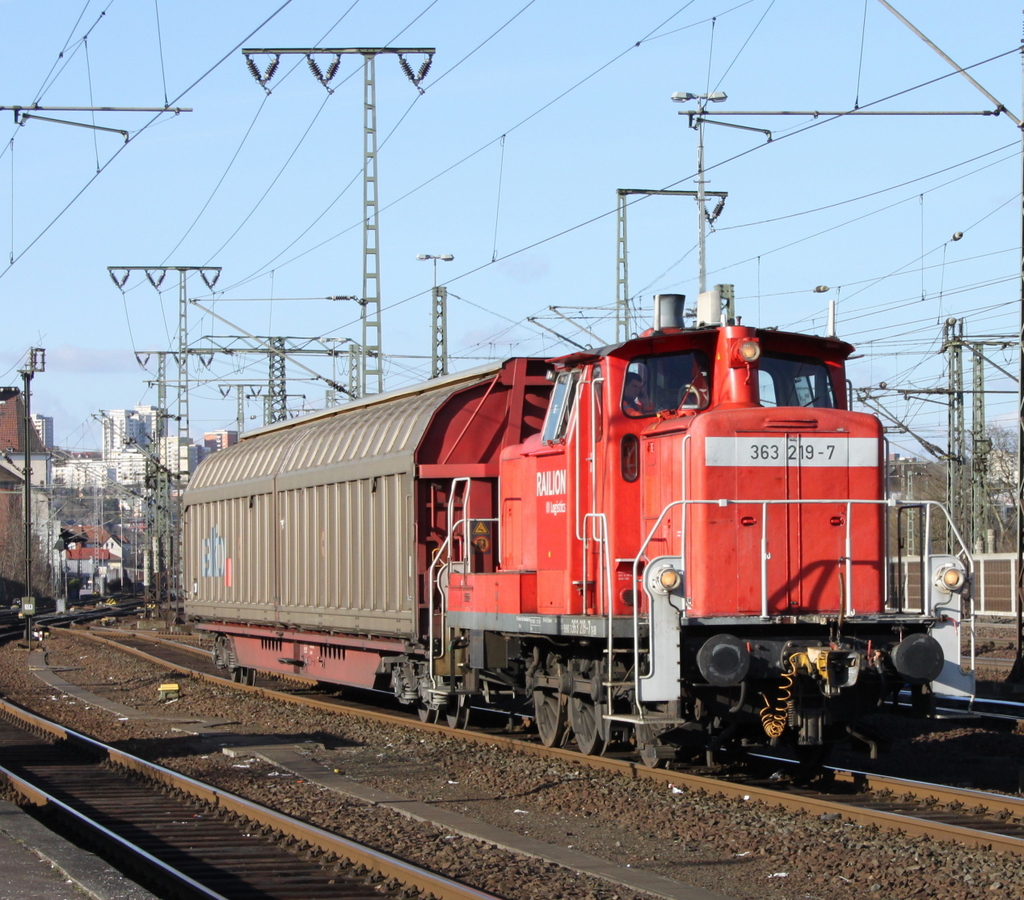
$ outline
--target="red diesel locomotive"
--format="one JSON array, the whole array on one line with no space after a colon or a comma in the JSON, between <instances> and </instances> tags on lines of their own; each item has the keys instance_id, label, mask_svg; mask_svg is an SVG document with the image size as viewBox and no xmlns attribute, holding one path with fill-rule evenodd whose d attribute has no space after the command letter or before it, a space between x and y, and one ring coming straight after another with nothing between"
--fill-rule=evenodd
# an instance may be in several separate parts
<instances>
[{"instance_id":1,"label":"red diesel locomotive","mask_svg":"<svg viewBox=\"0 0 1024 900\"><path fill-rule=\"evenodd\" d=\"M844 362L853 349L841 340L730 325L683 327L680 296L663 294L653 330L621 344L550 360L516 359L264 428L202 463L184 496L184 558L187 614L216 636L216 660L244 681L257 669L307 676L323 682L391 690L426 719L444 715L453 726L464 725L471 705L511 710L533 719L545 745L575 741L584 753L599 753L610 742L630 741L650 764L698 747L708 755L732 745L791 747L807 755L859 730L857 721L905 684L924 697L938 685L953 693L972 693L971 676L960 664L961 595L972 571L967 551L941 552L956 533L937 504L901 504L888 496L885 439L875 416L849 411ZM900 531L915 530L916 554L908 558Z\"/></svg>"}]
</instances>

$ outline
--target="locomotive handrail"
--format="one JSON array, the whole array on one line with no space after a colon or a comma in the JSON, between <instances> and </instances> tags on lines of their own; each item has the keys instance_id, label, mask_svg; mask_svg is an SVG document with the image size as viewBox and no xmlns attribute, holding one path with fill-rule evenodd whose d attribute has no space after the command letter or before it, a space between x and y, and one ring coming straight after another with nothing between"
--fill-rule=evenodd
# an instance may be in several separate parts
<instances>
[{"instance_id":1,"label":"locomotive handrail","mask_svg":"<svg viewBox=\"0 0 1024 900\"><path fill-rule=\"evenodd\" d=\"M449 538L454 538L460 526L464 529L469 514L472 480L468 477L457 477L452 479L448 504L448 513L447 520L449 524ZM457 492L457 485L461 482L465 482L465 491L462 509L462 518L455 520L455 499ZM465 562L468 558L466 534L464 530L463 536L464 537L463 546L464 558L458 560L454 559L454 553L455 545L453 540L450 548L453 555L451 563Z\"/></svg>"},{"instance_id":2,"label":"locomotive handrail","mask_svg":"<svg viewBox=\"0 0 1024 900\"><path fill-rule=\"evenodd\" d=\"M644 709L640 701L640 682L642 678L640 674L639 608L639 596L635 596L633 606L634 652L634 704L637 708L640 721L645 721ZM682 505L685 511L685 505L692 501L678 500L669 504L665 507L646 538L642 543L637 555L633 560L632 581L632 589L636 592L639 576L639 565L641 560L665 517L673 507ZM647 596L648 620L652 606L652 599L649 595L644 585L643 592ZM713 501L694 501L698 503L709 503ZM609 620L609 634L613 631ZM685 548L685 531L682 541ZM649 631L653 624L649 622ZM653 676L653 671L647 677Z\"/></svg>"},{"instance_id":3,"label":"locomotive handrail","mask_svg":"<svg viewBox=\"0 0 1024 900\"><path fill-rule=\"evenodd\" d=\"M845 568L845 579L841 587L845 595L841 600L845 607L846 615L851 617L854 613L853 604L853 591L852 578L853 574L852 523L852 503L848 500L846 504L844 552Z\"/></svg>"},{"instance_id":4,"label":"locomotive handrail","mask_svg":"<svg viewBox=\"0 0 1024 900\"><path fill-rule=\"evenodd\" d=\"M768 519L770 506L823 505L845 504L846 509L843 564L845 573L841 599L845 616L855 615L853 604L854 591L853 578L852 513L854 506L878 506L898 509L907 504L925 508L925 544L930 545L932 534L932 515L936 509L943 514L961 553L953 554L962 558L969 576L973 576L973 559L960 533L944 505L936 501L922 501L906 504L889 497L884 499L822 498L782 499L681 499L667 504L641 544L632 566L632 588L636 591L639 580L639 567L649 547L669 512L678 505L683 511L680 554L684 576L687 570L686 513L690 506L760 505L762 512L761 547L761 617L771 619L768 603ZM634 704L641 722L646 718L640 697L641 680L652 678L654 674L640 675L640 604L637 596L633 605ZM651 618L653 600L644 583L639 586L646 597L650 632L655 626ZM933 598L928 594L922 597L922 614L934 614ZM609 646L612 632L612 605L609 601ZM884 555L887 561L891 554L887 546ZM922 558L933 554L922 553Z\"/></svg>"},{"instance_id":5,"label":"locomotive handrail","mask_svg":"<svg viewBox=\"0 0 1024 900\"><path fill-rule=\"evenodd\" d=\"M599 556L603 573L605 604L608 610L609 624L606 642L607 670L606 677L609 682L612 676L613 660L613 631L612 612L614 604L611 575L612 565L609 545L607 516L603 513L589 513L584 515L583 526L584 535L583 548L583 575L582 592L584 613L586 609L587 569L587 549L588 539L587 520L592 519L591 527L596 526L597 533L592 539L599 542ZM612 714L612 690L606 692L607 706L607 716ZM595 589L595 599L597 599L597 593ZM595 588L597 583L595 577Z\"/></svg>"},{"instance_id":6,"label":"locomotive handrail","mask_svg":"<svg viewBox=\"0 0 1024 900\"><path fill-rule=\"evenodd\" d=\"M904 570L902 536L903 532L900 524L903 512L909 512L915 509L924 514L925 506L921 503L909 503L896 508L896 529L897 533L896 556L896 572L901 575ZM898 611L903 612L907 601L908 585L901 576L899 580L893 587L891 594L887 592L887 597L891 596ZM922 550L925 546L925 514L917 516L918 543ZM918 588L922 599L926 592L925 566L920 564ZM908 564L910 559L915 554L908 554ZM909 564L906 571L909 577ZM908 535L911 527L907 525Z\"/></svg>"},{"instance_id":7,"label":"locomotive handrail","mask_svg":"<svg viewBox=\"0 0 1024 900\"><path fill-rule=\"evenodd\" d=\"M950 549L950 555L959 557L966 568L968 577L973 578L974 572L974 561L971 553L945 505L938 501L928 500L902 502L898 501L893 501L889 504L896 509L913 508L921 508L925 510L923 533L921 541L922 549L917 555L923 559L934 554L924 552L925 546L930 546L932 538L932 512L934 508L942 512L953 537L960 548L959 554ZM922 612L932 613L931 603L929 598L927 610L925 606L927 592L922 589Z\"/></svg>"},{"instance_id":8,"label":"locomotive handrail","mask_svg":"<svg viewBox=\"0 0 1024 900\"><path fill-rule=\"evenodd\" d=\"M769 616L768 575L768 505L765 501L762 505L762 522L760 547L761 601L761 617L767 619Z\"/></svg>"},{"instance_id":9,"label":"locomotive handrail","mask_svg":"<svg viewBox=\"0 0 1024 900\"><path fill-rule=\"evenodd\" d=\"M884 547L888 550L892 543L891 524L891 516L886 515L883 522L883 533ZM883 591L887 602L892 593L891 576L891 565L887 564L883 575ZM886 464L886 473L882 481L882 489L883 497L892 505L893 498L890 488L890 478L888 472L888 467ZM891 459L891 448L889 438L883 433L882 438L883 451L882 460L885 461ZM897 510L897 533L899 515Z\"/></svg>"},{"instance_id":10,"label":"locomotive handrail","mask_svg":"<svg viewBox=\"0 0 1024 900\"><path fill-rule=\"evenodd\" d=\"M437 579L441 567L449 565L450 559L439 567L438 562L449 547L451 540L451 531L438 548L428 570L428 645L427 649L428 673L432 688L436 687L434 672L434 600L437 589Z\"/></svg>"},{"instance_id":11,"label":"locomotive handrail","mask_svg":"<svg viewBox=\"0 0 1024 900\"><path fill-rule=\"evenodd\" d=\"M431 689L436 688L436 681L434 660L435 626L435 597L437 593L437 579L441 567L437 564L447 550L451 553L453 536L461 525L465 529L466 517L472 483L469 477L452 478L448 507L448 515L449 529L448 534L438 549L428 570L428 642L427 651L428 673ZM464 496L462 518L452 523L456 490L458 482L466 482L466 492ZM456 561L450 558L443 565L450 566Z\"/></svg>"}]
</instances>

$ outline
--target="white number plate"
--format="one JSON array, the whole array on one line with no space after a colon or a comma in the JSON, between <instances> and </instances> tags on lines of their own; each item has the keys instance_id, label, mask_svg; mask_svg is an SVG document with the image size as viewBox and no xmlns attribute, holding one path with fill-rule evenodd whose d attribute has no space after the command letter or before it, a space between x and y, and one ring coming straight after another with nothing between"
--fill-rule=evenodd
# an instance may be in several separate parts
<instances>
[{"instance_id":1,"label":"white number plate","mask_svg":"<svg viewBox=\"0 0 1024 900\"><path fill-rule=\"evenodd\" d=\"M744 436L740 437L709 437L706 441L706 465L711 466L748 467L767 466L838 467L874 467L879 465L879 442L874 438L820 437L792 436L772 437Z\"/></svg>"}]
</instances>

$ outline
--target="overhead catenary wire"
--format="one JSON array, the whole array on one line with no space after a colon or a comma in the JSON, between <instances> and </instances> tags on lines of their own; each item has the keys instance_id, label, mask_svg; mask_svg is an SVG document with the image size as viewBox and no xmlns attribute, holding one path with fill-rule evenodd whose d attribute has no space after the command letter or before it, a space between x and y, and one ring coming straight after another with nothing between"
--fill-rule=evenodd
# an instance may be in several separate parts
<instances>
[{"instance_id":1,"label":"overhead catenary wire","mask_svg":"<svg viewBox=\"0 0 1024 900\"><path fill-rule=\"evenodd\" d=\"M82 47L95 28L103 21L108 11L117 0L110 0L107 4L99 13L91 25L78 40L72 52L68 54L68 49L72 44L72 39L77 28L91 4L91 0L87 0L83 8L63 45L42 84L34 96L32 103L34 105L39 103L62 72L70 63L76 54L78 49Z\"/></svg>"},{"instance_id":2,"label":"overhead catenary wire","mask_svg":"<svg viewBox=\"0 0 1024 900\"><path fill-rule=\"evenodd\" d=\"M764 11L723 73L718 79L713 90L717 91L736 63L742 55L775 4L776 0L770 0ZM706 92L710 93L712 89L708 88Z\"/></svg>"},{"instance_id":3,"label":"overhead catenary wire","mask_svg":"<svg viewBox=\"0 0 1024 900\"><path fill-rule=\"evenodd\" d=\"M497 259L498 230L500 217L502 178L504 170L506 136L502 135L500 139L500 155L495 206L495 217L492 256L492 262Z\"/></svg>"},{"instance_id":4,"label":"overhead catenary wire","mask_svg":"<svg viewBox=\"0 0 1024 900\"><path fill-rule=\"evenodd\" d=\"M83 44L86 66L87 80L90 106L94 108L95 102L93 92L91 64L87 38L83 38ZM91 110L90 114L93 130L92 134L94 147L97 173L100 171L98 136L95 120L95 112Z\"/></svg>"},{"instance_id":5,"label":"overhead catenary wire","mask_svg":"<svg viewBox=\"0 0 1024 900\"><path fill-rule=\"evenodd\" d=\"M596 214L568 227L501 255L495 260L481 264L448 281L450 282L474 274L497 262L501 262L558 239L616 214L617 208ZM815 120L780 136L770 144L760 144L705 167L705 171L716 169L786 140L840 119L844 114L835 114ZM518 122L504 133L508 134L524 125L576 88L619 59L635 47L652 38L648 36L597 69ZM380 208L381 212L389 209L466 162L496 142L495 138ZM886 95L863 105L864 109L943 81L960 73L950 72ZM301 252L278 264L277 268L289 265L326 245L361 224L360 222L330 236ZM970 70L1018 52L1015 48L995 55L963 68ZM263 270L259 269L224 290L234 289L260 276ZM664 190L675 188L692 178L693 174L664 186ZM648 199L647 195L641 194L627 202L631 205ZM281 253L270 262L277 262Z\"/></svg>"},{"instance_id":6,"label":"overhead catenary wire","mask_svg":"<svg viewBox=\"0 0 1024 900\"><path fill-rule=\"evenodd\" d=\"M230 173L247 143L260 116L265 108L271 92L265 90L258 107L235 151L206 200L192 222L174 246L163 258L166 263L192 232L211 204ZM321 43L339 26L358 4L361 0L354 0L351 4L320 39ZM300 58L278 80L278 86L284 82L304 63ZM297 145L288 159L293 157L298 148ZM354 76L348 75L342 83ZM299 144L305 140L305 134ZM220 249L228 244L228 240ZM255 211L255 206L249 215ZM287 166L287 161L282 170Z\"/></svg>"},{"instance_id":7,"label":"overhead catenary wire","mask_svg":"<svg viewBox=\"0 0 1024 900\"><path fill-rule=\"evenodd\" d=\"M864 53L866 42L866 32L868 0L864 0L864 8L862 20L860 43L856 81L855 95L853 108L858 110L861 84L861 79L863 71Z\"/></svg>"},{"instance_id":8,"label":"overhead catenary wire","mask_svg":"<svg viewBox=\"0 0 1024 900\"><path fill-rule=\"evenodd\" d=\"M264 192L228 238L218 249L208 257L208 262L213 260L237 235L264 201L290 164L310 133L316 121L326 104L326 99L320 107ZM167 255L165 260L179 247L206 210L223 181L232 167L249 136L255 123L255 116L246 134L213 191L187 232ZM352 177L339 194L299 236L296 241L310 231L348 190L359 177L357 173ZM322 44L361 1L354 0L351 4L323 35L314 44ZM418 14L388 41L388 45L393 43L439 1L433 0ZM304 63L301 57L278 81L278 86ZM352 79L356 75L354 71L342 79L336 86L328 91L327 98L341 85ZM420 97L417 96L398 122L399 125ZM271 92L265 88L265 93L257 117ZM388 134L381 143L381 149L387 142Z\"/></svg>"},{"instance_id":9,"label":"overhead catenary wire","mask_svg":"<svg viewBox=\"0 0 1024 900\"><path fill-rule=\"evenodd\" d=\"M724 40L720 40L719 45L720 47L725 46L725 44ZM723 31L721 36L719 37L723 37L725 36L725 32ZM496 252L492 252L492 255L496 256ZM751 10L751 14L752 14L756 11L752 10ZM719 54L719 58L721 58L721 51ZM758 257L758 261L760 262L760 257ZM510 149L510 154L511 152L511 147ZM24 159L24 156L21 158ZM491 304L489 305L493 305L495 304Z\"/></svg>"},{"instance_id":10,"label":"overhead catenary wire","mask_svg":"<svg viewBox=\"0 0 1024 900\"><path fill-rule=\"evenodd\" d=\"M850 296L855 296L869 289L886 280L896 274L901 273L919 260L913 259L882 276L870 281ZM1021 196L1019 192L999 206L997 209L1001 208L1016 200ZM791 328L806 320L801 319L789 324ZM992 214L997 210L994 210L983 216L980 222ZM936 247L931 252L940 248ZM847 302L851 298L847 297Z\"/></svg>"},{"instance_id":11,"label":"overhead catenary wire","mask_svg":"<svg viewBox=\"0 0 1024 900\"><path fill-rule=\"evenodd\" d=\"M168 99L166 75L160 19L159 8L159 0L154 0L154 7L160 66L161 76L165 106L169 105Z\"/></svg>"},{"instance_id":12,"label":"overhead catenary wire","mask_svg":"<svg viewBox=\"0 0 1024 900\"><path fill-rule=\"evenodd\" d=\"M716 226L716 231L723 232L775 223L789 219L825 211L887 193L920 182L1011 148L1019 148L1019 141L1014 141L993 149L918 177L839 201L766 219L734 225ZM1019 153L1015 152L994 162L993 165L1019 158ZM988 166L971 171L971 175L985 170Z\"/></svg>"},{"instance_id":13,"label":"overhead catenary wire","mask_svg":"<svg viewBox=\"0 0 1024 900\"><path fill-rule=\"evenodd\" d=\"M463 165L510 134L519 129L634 50L651 39L666 24L695 2L690 0L678 10L628 47L518 121L497 137L493 138L389 203L380 207L379 212L386 211ZM312 228L312 224L286 248L256 270L224 289L231 290L262 276L268 267L277 263L281 256ZM361 220L277 265L277 269L291 264L363 224ZM498 258L496 262L523 251L522 249ZM434 85L446 75L447 71L434 79ZM318 222L328 210L324 210L313 222ZM340 195L329 204L328 209L340 199ZM391 134L390 133L381 143L381 150ZM591 222L587 221L576 227L582 227ZM558 234L546 240L551 240L562 235ZM424 89L429 92L431 85Z\"/></svg>"},{"instance_id":14,"label":"overhead catenary wire","mask_svg":"<svg viewBox=\"0 0 1024 900\"><path fill-rule=\"evenodd\" d=\"M137 130L121 145L113 153L73 196L26 245L17 259L21 258L40 241L121 154L132 142L160 119L165 113L161 111ZM190 92L218 68L256 33L271 21L293 2L293 0L283 0L280 6L268 16L255 28L250 31L223 56L175 97L171 100L171 105L175 104ZM13 260L0 271L0 279L4 278L17 260Z\"/></svg>"},{"instance_id":15,"label":"overhead catenary wire","mask_svg":"<svg viewBox=\"0 0 1024 900\"><path fill-rule=\"evenodd\" d=\"M763 250L755 257L750 257L720 266L714 272L721 272L751 262L755 259L782 251L847 226L895 208L916 199L921 194L914 194L858 216L843 221L768 250ZM928 193L939 190L952 184L969 177L979 171L1015 157L1016 154L989 164L978 170L961 175L928 189ZM980 220L980 222L1020 196L1019 191Z\"/></svg>"}]
</instances>

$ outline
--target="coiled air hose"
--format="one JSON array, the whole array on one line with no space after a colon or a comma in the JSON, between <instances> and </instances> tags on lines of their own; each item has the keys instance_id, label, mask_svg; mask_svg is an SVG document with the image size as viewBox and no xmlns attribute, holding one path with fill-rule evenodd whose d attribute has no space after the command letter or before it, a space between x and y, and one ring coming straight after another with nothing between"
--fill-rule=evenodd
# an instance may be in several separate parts
<instances>
[{"instance_id":1,"label":"coiled air hose","mask_svg":"<svg viewBox=\"0 0 1024 900\"><path fill-rule=\"evenodd\" d=\"M789 716L789 703L792 693L791 689L797 672L796 653L788 658L789 670L783 673L779 691L779 696L774 705L764 693L760 694L765 705L760 711L760 717L763 729L769 738L774 739L781 737L787 727Z\"/></svg>"}]
</instances>

